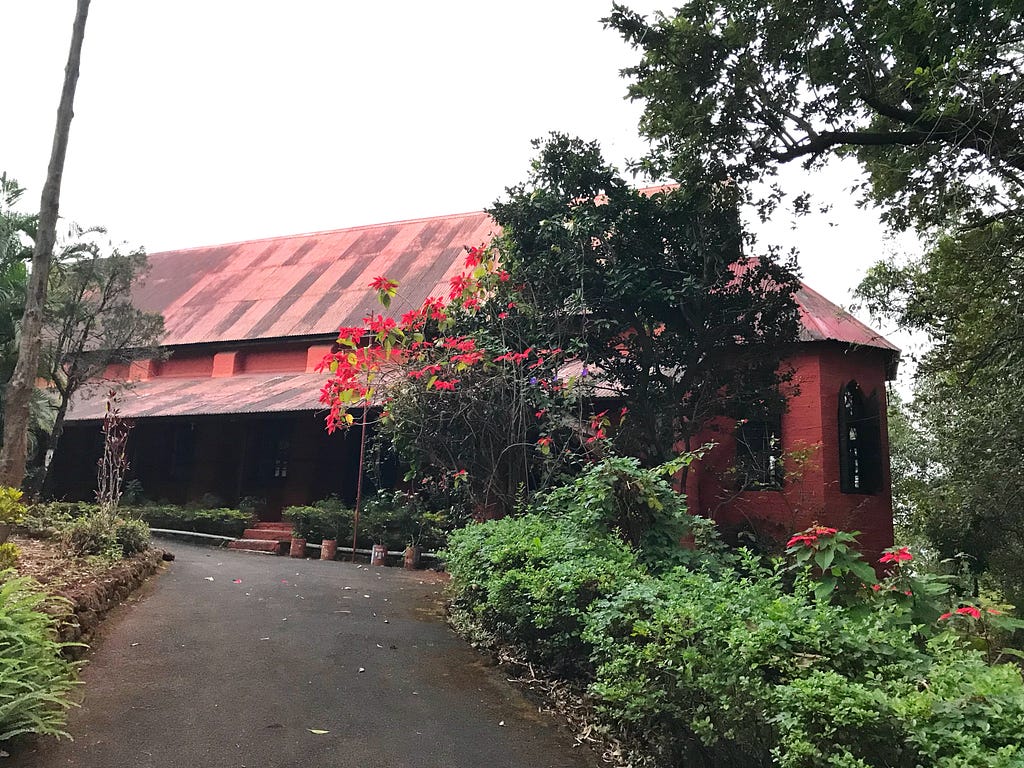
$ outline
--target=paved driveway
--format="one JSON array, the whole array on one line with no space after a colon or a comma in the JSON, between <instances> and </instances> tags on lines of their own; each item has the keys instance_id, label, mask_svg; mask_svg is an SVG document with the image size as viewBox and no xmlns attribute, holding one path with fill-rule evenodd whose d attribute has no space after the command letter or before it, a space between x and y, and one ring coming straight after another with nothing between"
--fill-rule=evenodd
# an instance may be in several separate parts
<instances>
[{"instance_id":1,"label":"paved driveway","mask_svg":"<svg viewBox=\"0 0 1024 768\"><path fill-rule=\"evenodd\" d=\"M256 555L173 544L177 559L140 600L122 609L108 623L83 677L86 682L82 707L72 713L69 726L75 742L47 743L13 761L29 768L269 768L333 766L359 768L577 768L596 765L594 754L570 747L572 740L446 627L439 613L440 584L421 573Z\"/></svg>"}]
</instances>

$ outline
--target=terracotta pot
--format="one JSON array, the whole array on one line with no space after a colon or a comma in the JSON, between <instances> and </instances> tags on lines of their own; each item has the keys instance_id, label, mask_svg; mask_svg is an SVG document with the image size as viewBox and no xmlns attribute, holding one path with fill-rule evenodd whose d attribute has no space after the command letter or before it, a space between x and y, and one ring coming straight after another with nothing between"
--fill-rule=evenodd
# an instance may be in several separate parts
<instances>
[{"instance_id":1,"label":"terracotta pot","mask_svg":"<svg viewBox=\"0 0 1024 768\"><path fill-rule=\"evenodd\" d=\"M421 548L418 546L409 545L404 552L403 565L406 570L414 570L420 568L421 552L422 554Z\"/></svg>"},{"instance_id":2,"label":"terracotta pot","mask_svg":"<svg viewBox=\"0 0 1024 768\"><path fill-rule=\"evenodd\" d=\"M388 552L386 546L381 544L374 544L372 548L371 559L370 564L376 566L382 566L386 565L387 556Z\"/></svg>"},{"instance_id":3,"label":"terracotta pot","mask_svg":"<svg viewBox=\"0 0 1024 768\"><path fill-rule=\"evenodd\" d=\"M306 540L303 538L296 538L292 537L290 545L289 556L293 558L304 558L306 554Z\"/></svg>"},{"instance_id":4,"label":"terracotta pot","mask_svg":"<svg viewBox=\"0 0 1024 768\"><path fill-rule=\"evenodd\" d=\"M14 526L11 524L0 524L0 544L5 543L11 534L13 530Z\"/></svg>"},{"instance_id":5,"label":"terracotta pot","mask_svg":"<svg viewBox=\"0 0 1024 768\"><path fill-rule=\"evenodd\" d=\"M337 550L337 541L334 539L323 539L321 543L320 559L332 561L336 558Z\"/></svg>"}]
</instances>

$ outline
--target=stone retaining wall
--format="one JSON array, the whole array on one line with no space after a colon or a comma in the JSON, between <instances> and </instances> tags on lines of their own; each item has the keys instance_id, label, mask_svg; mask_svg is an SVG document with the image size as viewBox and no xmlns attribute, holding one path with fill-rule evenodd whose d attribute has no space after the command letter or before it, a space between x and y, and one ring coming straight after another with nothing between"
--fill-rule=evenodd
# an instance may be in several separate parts
<instances>
[{"instance_id":1,"label":"stone retaining wall","mask_svg":"<svg viewBox=\"0 0 1024 768\"><path fill-rule=\"evenodd\" d=\"M61 642L87 643L92 637L97 626L109 610L122 603L152 575L159 569L165 553L160 549L151 549L113 565L98 581L63 592L59 595L71 602L70 613L61 624L59 634ZM66 650L69 656L76 658L82 655L87 648L81 647L71 647Z\"/></svg>"}]
</instances>

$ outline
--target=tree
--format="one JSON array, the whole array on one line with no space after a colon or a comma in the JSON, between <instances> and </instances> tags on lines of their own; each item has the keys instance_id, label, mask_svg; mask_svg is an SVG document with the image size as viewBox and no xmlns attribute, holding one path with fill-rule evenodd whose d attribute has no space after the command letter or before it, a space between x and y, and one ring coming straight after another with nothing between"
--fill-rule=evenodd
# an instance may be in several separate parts
<instances>
[{"instance_id":1,"label":"tree","mask_svg":"<svg viewBox=\"0 0 1024 768\"><path fill-rule=\"evenodd\" d=\"M86 382L101 375L108 365L153 357L163 332L162 315L141 311L132 304L132 286L148 269L146 254L140 250L125 253L116 249L109 256L93 245L58 265L52 274L45 324L43 358L47 378L58 393L58 405L48 447L57 452L70 399ZM47 471L42 482L43 495L48 494L50 477Z\"/></svg>"},{"instance_id":2,"label":"tree","mask_svg":"<svg viewBox=\"0 0 1024 768\"><path fill-rule=\"evenodd\" d=\"M885 221L896 230L915 229L926 243L922 254L906 263L887 262L874 267L860 290L870 309L926 333L934 345L921 361L909 428L925 430L905 444L921 449L902 465L914 478L895 490L910 489L916 519L945 555L968 552L979 571L989 567L1005 591L1024 597L1019 575L1022 523L1018 502L1024 490L1019 462L1024 436L1017 414L1024 353L1021 275L1024 226L1024 18L1017 0L959 0L955 2L877 3L855 0L741 3L736 0L690 0L669 17L658 13L651 22L619 5L606 21L642 52L640 64L628 70L631 97L646 100L642 128L656 143L645 167L685 175L709 166L742 184L771 177L782 163L799 161L812 170L834 156L853 156L867 172L862 201L878 206ZM764 214L784 197L775 187L761 203ZM800 189L793 195L798 210L807 210L807 195Z\"/></svg>"},{"instance_id":3,"label":"tree","mask_svg":"<svg viewBox=\"0 0 1024 768\"><path fill-rule=\"evenodd\" d=\"M692 440L717 417L763 418L784 408L784 387L791 375L779 367L783 348L797 339L799 325L794 295L798 282L792 271L772 258L750 259L743 254L744 232L738 216L736 186L711 179L688 178L688 184L651 193L633 189L603 159L597 145L557 134L538 144L539 154L527 184L509 188L507 200L495 204L491 212L502 228L501 257L513 284L522 284L550 328L574 329L573 353L618 392L630 415L615 439L622 450L652 466L670 460L680 442L689 451Z\"/></svg>"},{"instance_id":4,"label":"tree","mask_svg":"<svg viewBox=\"0 0 1024 768\"><path fill-rule=\"evenodd\" d=\"M71 121L73 116L73 101L79 73L82 45L90 0L78 0L69 54L58 112L51 155L41 200L37 234L33 254L32 269L21 326L21 333L17 363L5 393L3 445L0 449L0 484L18 488L24 480L30 403L33 396L41 346L41 331L59 211L60 189Z\"/></svg>"},{"instance_id":5,"label":"tree","mask_svg":"<svg viewBox=\"0 0 1024 768\"><path fill-rule=\"evenodd\" d=\"M904 325L925 332L936 344L920 361L911 413L917 433L902 441L908 463L894 463L894 493L898 508L909 506L916 529L928 535L944 558L966 553L976 574L986 571L1012 602L1024 603L1024 586L1019 565L1024 552L1024 513L1019 502L1024 489L1021 455L1024 450L1024 422L1020 417L1020 394L1024 385L1024 303L1019 276L1024 268L1024 256L1004 222L997 222L941 239L919 260L903 267L888 262L875 266L861 288L869 307L895 315Z\"/></svg>"},{"instance_id":6,"label":"tree","mask_svg":"<svg viewBox=\"0 0 1024 768\"><path fill-rule=\"evenodd\" d=\"M652 22L618 4L606 21L643 53L641 63L627 70L630 97L646 101L641 129L657 143L648 166L686 176L706 166L720 166L741 182L772 174L779 163L800 160L811 166L836 154L858 157L870 174L869 199L882 206L887 221L899 228L983 223L993 216L1018 215L1024 177L1024 95L1021 51L1024 25L1017 0L959 0L955 2L875 3L864 0L762 0L753 4L736 0L689 0L670 17L657 13Z\"/></svg>"},{"instance_id":7,"label":"tree","mask_svg":"<svg viewBox=\"0 0 1024 768\"><path fill-rule=\"evenodd\" d=\"M27 262L31 257L37 222L36 216L19 212L15 208L24 191L16 182L5 174L0 174L0 385L7 385L16 366L21 316L24 308L28 282ZM34 454L52 426L54 415L54 404L45 391L35 389L30 399L27 438L28 453ZM0 405L3 401L4 391L0 396Z\"/></svg>"}]
</instances>

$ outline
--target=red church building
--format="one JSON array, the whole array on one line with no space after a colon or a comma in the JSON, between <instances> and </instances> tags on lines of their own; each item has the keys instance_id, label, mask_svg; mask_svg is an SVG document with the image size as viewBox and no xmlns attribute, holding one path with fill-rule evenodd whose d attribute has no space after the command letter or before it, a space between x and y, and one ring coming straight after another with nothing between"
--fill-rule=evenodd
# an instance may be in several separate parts
<instances>
[{"instance_id":1,"label":"red church building","mask_svg":"<svg viewBox=\"0 0 1024 768\"><path fill-rule=\"evenodd\" d=\"M397 314L421 305L428 296L445 294L449 279L461 271L465 246L488 241L496 225L485 213L478 212L152 254L150 273L136 291L135 305L165 316L164 354L155 359L107 370L107 381L74 398L55 470L67 498L92 498L108 380L126 383L117 407L135 425L130 441L132 474L149 498L181 503L208 495L229 506L246 497L266 499L267 517L278 517L282 508L334 495L354 498L358 447L355 435L326 433L318 395L324 377L313 370L334 341L337 327L355 325L379 306L368 284L379 274L398 280L402 290L390 309ZM692 511L718 520L726 529L744 529L780 538L815 521L862 533L864 548L876 552L892 543L892 518L884 383L894 377L899 358L898 348L805 285L796 293L803 329L784 361L794 368L796 391L778 424L744 424L714 433L716 447L691 471L686 488Z\"/></svg>"}]
</instances>

